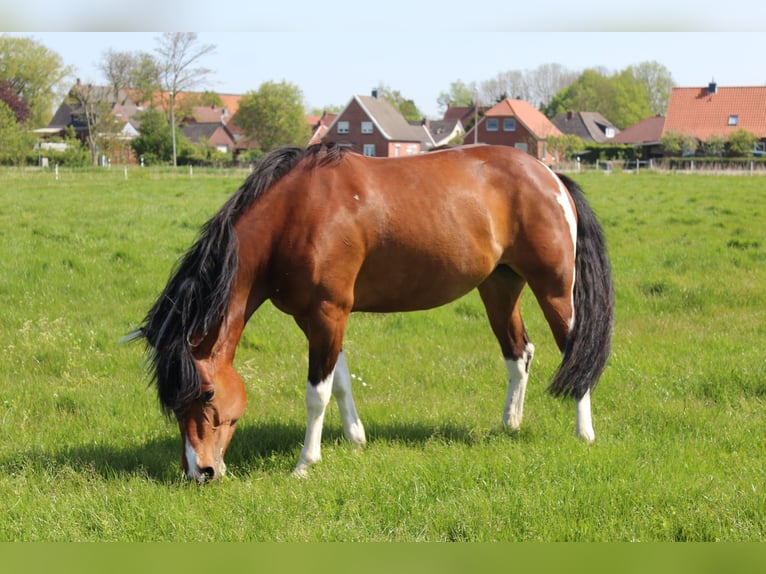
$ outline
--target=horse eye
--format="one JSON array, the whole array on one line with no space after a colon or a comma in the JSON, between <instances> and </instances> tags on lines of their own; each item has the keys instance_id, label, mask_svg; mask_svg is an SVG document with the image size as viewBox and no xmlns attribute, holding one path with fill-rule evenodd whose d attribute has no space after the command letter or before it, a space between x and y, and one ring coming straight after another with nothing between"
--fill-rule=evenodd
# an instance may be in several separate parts
<instances>
[{"instance_id":1,"label":"horse eye","mask_svg":"<svg viewBox=\"0 0 766 574\"><path fill-rule=\"evenodd\" d=\"M203 403L207 403L211 401L213 399L215 392L212 390L210 390L203 393L202 393L200 397Z\"/></svg>"}]
</instances>

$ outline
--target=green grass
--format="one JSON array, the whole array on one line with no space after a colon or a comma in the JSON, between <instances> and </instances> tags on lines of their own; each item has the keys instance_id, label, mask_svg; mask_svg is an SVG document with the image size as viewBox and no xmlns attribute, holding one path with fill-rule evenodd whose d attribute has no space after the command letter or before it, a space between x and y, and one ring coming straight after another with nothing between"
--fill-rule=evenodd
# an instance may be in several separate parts
<instances>
[{"instance_id":1,"label":"green grass","mask_svg":"<svg viewBox=\"0 0 766 574\"><path fill-rule=\"evenodd\" d=\"M505 369L476 293L430 313L352 316L345 343L358 405L370 441L364 453L352 450L343 439L337 408L332 404L326 420L322 462L302 481L289 476L303 441L306 344L292 320L267 305L252 318L241 343L236 365L246 381L249 403L227 455L230 476L202 488L181 478L178 428L161 415L152 386L147 388L141 345L119 345L119 338L139 322L167 280L173 261L192 243L198 228L239 185L245 173L168 172L114 171L63 172L58 182L49 174L0 171L0 367L0 541L394 540L763 541L766 537L766 360L766 233L766 179L650 173L576 176L606 228L615 275L617 312L613 357L594 396L595 445L585 446L574 435L574 406L548 396L544 389L558 362L557 349L532 296L524 299L526 324L537 349L521 432L504 432L499 421L505 393Z\"/></svg>"}]
</instances>

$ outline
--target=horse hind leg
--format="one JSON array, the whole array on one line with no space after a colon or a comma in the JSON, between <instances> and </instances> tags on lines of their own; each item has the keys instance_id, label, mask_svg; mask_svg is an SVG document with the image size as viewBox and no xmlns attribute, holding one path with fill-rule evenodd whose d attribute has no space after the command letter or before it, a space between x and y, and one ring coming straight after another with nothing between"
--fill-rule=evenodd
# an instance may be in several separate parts
<instances>
[{"instance_id":1,"label":"horse hind leg","mask_svg":"<svg viewBox=\"0 0 766 574\"><path fill-rule=\"evenodd\" d=\"M546 295L537 297L539 303L561 352L563 361L567 360L566 348L570 335L577 320L588 320L584 318L575 316L572 290L561 289L566 295L558 296ZM587 389L580 393L572 388L555 389L552 385L550 390L556 395L572 396L575 400L576 434L588 443L595 442L595 433L593 427L591 408L591 390ZM536 294L543 291L536 291L534 282L530 281L530 286Z\"/></svg>"},{"instance_id":2,"label":"horse hind leg","mask_svg":"<svg viewBox=\"0 0 766 574\"><path fill-rule=\"evenodd\" d=\"M478 287L479 292L485 307L491 327L500 345L506 364L508 375L508 385L502 420L504 425L514 431L519 430L522 421L525 397L530 367L535 348L528 338L524 326L519 307L520 297L525 284L524 279L509 268L501 266Z\"/></svg>"}]
</instances>

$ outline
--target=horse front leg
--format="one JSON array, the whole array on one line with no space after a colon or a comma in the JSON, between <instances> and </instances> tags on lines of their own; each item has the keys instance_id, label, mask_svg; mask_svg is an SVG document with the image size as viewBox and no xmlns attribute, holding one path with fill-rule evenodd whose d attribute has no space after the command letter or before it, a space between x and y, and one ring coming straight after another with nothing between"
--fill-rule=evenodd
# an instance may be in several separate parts
<instances>
[{"instance_id":1,"label":"horse front leg","mask_svg":"<svg viewBox=\"0 0 766 574\"><path fill-rule=\"evenodd\" d=\"M333 392L333 382L348 314L348 310L329 302L323 302L316 311L304 320L298 320L309 341L309 373L306 388L306 403L307 421L305 438L298 462L293 472L296 476L305 477L308 468L321 460L321 439L325 412Z\"/></svg>"},{"instance_id":2,"label":"horse front leg","mask_svg":"<svg viewBox=\"0 0 766 574\"><path fill-rule=\"evenodd\" d=\"M365 431L356 409L352 393L351 378L349 369L342 349L339 354L335 369L332 389L332 393L336 400L339 409L343 427L344 435L351 443L360 447L366 446L366 436Z\"/></svg>"}]
</instances>

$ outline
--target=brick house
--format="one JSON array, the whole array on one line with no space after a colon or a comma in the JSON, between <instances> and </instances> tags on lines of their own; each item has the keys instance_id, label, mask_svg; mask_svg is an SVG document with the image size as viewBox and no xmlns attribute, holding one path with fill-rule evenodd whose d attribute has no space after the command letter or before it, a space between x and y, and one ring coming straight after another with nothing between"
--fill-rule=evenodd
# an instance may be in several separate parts
<instances>
[{"instance_id":1,"label":"brick house","mask_svg":"<svg viewBox=\"0 0 766 574\"><path fill-rule=\"evenodd\" d=\"M524 151L547 163L553 163L555 158L547 151L546 139L551 136L561 136L562 132L546 117L526 101L515 99L505 99L486 111L484 115L473 128L466 133L464 139L465 143L480 143L511 146Z\"/></svg>"},{"instance_id":2,"label":"brick house","mask_svg":"<svg viewBox=\"0 0 766 574\"><path fill-rule=\"evenodd\" d=\"M322 138L322 142L333 143L349 148L357 153L369 156L384 157L394 157L419 154L433 146L433 140L425 124L412 125L405 120L401 113L383 98L377 97L377 90L370 96L354 96L342 111L336 117Z\"/></svg>"}]
</instances>

